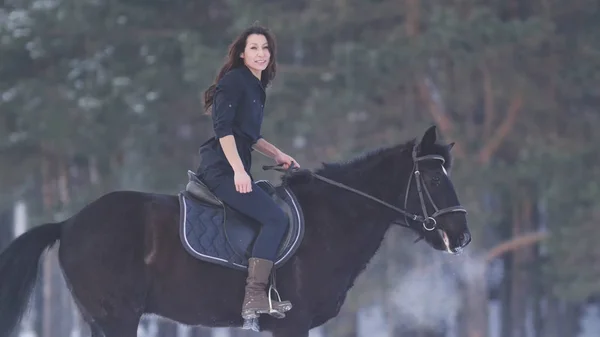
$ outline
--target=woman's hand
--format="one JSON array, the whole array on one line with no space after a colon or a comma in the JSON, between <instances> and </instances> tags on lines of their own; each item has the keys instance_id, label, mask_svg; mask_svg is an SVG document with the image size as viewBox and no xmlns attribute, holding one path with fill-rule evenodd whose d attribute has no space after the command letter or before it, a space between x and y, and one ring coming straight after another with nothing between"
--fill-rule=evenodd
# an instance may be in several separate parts
<instances>
[{"instance_id":1,"label":"woman's hand","mask_svg":"<svg viewBox=\"0 0 600 337\"><path fill-rule=\"evenodd\" d=\"M234 174L234 181L236 189L237 192L242 193L247 193L252 191L252 182L250 177L246 171L244 170L240 170L242 171L236 171Z\"/></svg>"},{"instance_id":2,"label":"woman's hand","mask_svg":"<svg viewBox=\"0 0 600 337\"><path fill-rule=\"evenodd\" d=\"M274 158L275 162L278 164L283 164L283 168L288 169L292 163L293 162L294 163L296 168L300 168L300 166L296 160L290 156L282 152L279 152Z\"/></svg>"}]
</instances>

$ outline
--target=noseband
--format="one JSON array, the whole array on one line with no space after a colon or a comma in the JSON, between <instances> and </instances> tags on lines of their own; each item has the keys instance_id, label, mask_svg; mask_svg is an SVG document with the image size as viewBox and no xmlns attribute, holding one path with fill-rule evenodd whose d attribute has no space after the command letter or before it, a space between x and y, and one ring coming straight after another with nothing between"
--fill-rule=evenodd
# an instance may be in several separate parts
<instances>
[{"instance_id":1,"label":"noseband","mask_svg":"<svg viewBox=\"0 0 600 337\"><path fill-rule=\"evenodd\" d=\"M397 223L405 227L411 227L407 218L422 223L423 227L426 231L431 231L438 227L436 217L453 212L460 212L467 213L466 209L459 205L447 207L448 208L439 209L433 200L429 191L423 180L419 167L419 162L426 160L440 160L442 167L446 159L439 155L428 155L417 157L417 144L412 149L413 168L407 186L405 195L404 208L407 209L409 190L410 192L411 182L414 176L419 197L422 215L414 214L383 201L370 195L340 183L324 177L310 171L311 176L335 186L348 190L372 200L404 215L404 223ZM292 171L299 170L293 165L286 169L281 168L282 164L276 165L267 165L263 166L263 170L271 169L286 173ZM423 192L424 192L435 211L429 216L427 211Z\"/></svg>"}]
</instances>

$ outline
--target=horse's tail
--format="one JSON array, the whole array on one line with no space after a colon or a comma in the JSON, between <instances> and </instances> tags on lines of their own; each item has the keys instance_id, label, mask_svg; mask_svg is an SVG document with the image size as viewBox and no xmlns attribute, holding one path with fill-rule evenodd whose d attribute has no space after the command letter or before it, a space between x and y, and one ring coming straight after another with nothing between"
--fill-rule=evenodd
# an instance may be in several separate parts
<instances>
[{"instance_id":1,"label":"horse's tail","mask_svg":"<svg viewBox=\"0 0 600 337\"><path fill-rule=\"evenodd\" d=\"M56 243L61 238L62 223L50 223L35 227L26 232L13 241L0 255L0 337L9 336L21 319L28 304L29 299L37 278L39 261L44 251Z\"/></svg>"}]
</instances>

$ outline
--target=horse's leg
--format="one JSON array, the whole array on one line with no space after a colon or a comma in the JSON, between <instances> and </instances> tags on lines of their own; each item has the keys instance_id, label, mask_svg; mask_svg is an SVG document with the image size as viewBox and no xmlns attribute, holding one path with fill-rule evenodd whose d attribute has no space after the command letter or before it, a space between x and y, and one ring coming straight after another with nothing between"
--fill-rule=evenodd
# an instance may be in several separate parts
<instances>
[{"instance_id":1,"label":"horse's leg","mask_svg":"<svg viewBox=\"0 0 600 337\"><path fill-rule=\"evenodd\" d=\"M92 322L100 327L105 337L136 336L139 319L144 312L146 296L150 283L146 276L144 236L144 219L145 199L134 193L113 193L99 199L71 218L62 233L59 251L59 261L64 277L79 308L87 322Z\"/></svg>"},{"instance_id":2,"label":"horse's leg","mask_svg":"<svg viewBox=\"0 0 600 337\"><path fill-rule=\"evenodd\" d=\"M104 331L111 331L111 326L115 326L114 319L106 319L98 320L94 319L75 297L73 297L77 307L84 321L86 322L90 329L91 337L108 337L113 336L108 332ZM115 334L115 336L131 336L124 334ZM135 327L136 334L132 336L137 336L137 323ZM135 317L135 315L131 315L131 317ZM129 321L134 321L134 318ZM138 325L139 323L139 317L138 319Z\"/></svg>"},{"instance_id":3,"label":"horse's leg","mask_svg":"<svg viewBox=\"0 0 600 337\"><path fill-rule=\"evenodd\" d=\"M95 324L89 324L91 333L91 337L105 337L100 327Z\"/></svg>"},{"instance_id":4,"label":"horse's leg","mask_svg":"<svg viewBox=\"0 0 600 337\"><path fill-rule=\"evenodd\" d=\"M104 337L102 330L94 320L72 291L72 286L69 282L69 280L63 272L63 276L68 288L71 292L72 298L78 311L83 319L90 329L91 337Z\"/></svg>"},{"instance_id":5,"label":"horse's leg","mask_svg":"<svg viewBox=\"0 0 600 337\"><path fill-rule=\"evenodd\" d=\"M79 307L79 310L85 322L86 322L90 329L91 335L91 337L104 337L104 335L100 326L92 319L86 313L86 312Z\"/></svg>"},{"instance_id":6,"label":"horse's leg","mask_svg":"<svg viewBox=\"0 0 600 337\"><path fill-rule=\"evenodd\" d=\"M309 317L308 312L300 308L301 304L300 300L295 301L299 305L287 313L287 317L284 319L275 319L267 316L264 323L266 329L271 331L273 337L308 337L311 323L311 319Z\"/></svg>"},{"instance_id":7,"label":"horse's leg","mask_svg":"<svg viewBox=\"0 0 600 337\"><path fill-rule=\"evenodd\" d=\"M272 330L272 336L275 337L308 337L309 335L309 331L310 329L306 327L301 328L293 325L282 325L277 327Z\"/></svg>"},{"instance_id":8,"label":"horse's leg","mask_svg":"<svg viewBox=\"0 0 600 337\"><path fill-rule=\"evenodd\" d=\"M137 332L139 321L141 316L135 315L131 315L133 316L115 318L113 317L107 317L97 320L96 321L97 325L104 334L96 335L96 331L92 327L92 336L94 337L98 336L111 337L137 337Z\"/></svg>"},{"instance_id":9,"label":"horse's leg","mask_svg":"<svg viewBox=\"0 0 600 337\"><path fill-rule=\"evenodd\" d=\"M137 288L125 281L140 279L134 274L141 275L140 269L132 268L126 273L117 274L100 268L93 270L82 268L74 269L78 265L71 260L72 256L66 256L62 264L64 272L65 280L69 286L73 298L82 316L90 327L92 337L136 337L139 320L143 312L144 298L143 287ZM121 279L116 276L123 275ZM118 263L114 264L120 267Z\"/></svg>"}]
</instances>

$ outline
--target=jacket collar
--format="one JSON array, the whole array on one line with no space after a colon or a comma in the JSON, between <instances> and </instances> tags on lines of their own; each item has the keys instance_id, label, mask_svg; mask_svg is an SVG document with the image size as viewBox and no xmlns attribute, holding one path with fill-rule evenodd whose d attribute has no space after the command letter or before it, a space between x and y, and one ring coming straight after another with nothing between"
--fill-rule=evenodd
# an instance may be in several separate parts
<instances>
[{"instance_id":1,"label":"jacket collar","mask_svg":"<svg viewBox=\"0 0 600 337\"><path fill-rule=\"evenodd\" d=\"M265 89L261 82L252 72L245 64L240 67L242 69L242 73L246 74L244 75L248 77L249 77L256 83L264 90Z\"/></svg>"}]
</instances>

